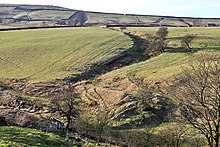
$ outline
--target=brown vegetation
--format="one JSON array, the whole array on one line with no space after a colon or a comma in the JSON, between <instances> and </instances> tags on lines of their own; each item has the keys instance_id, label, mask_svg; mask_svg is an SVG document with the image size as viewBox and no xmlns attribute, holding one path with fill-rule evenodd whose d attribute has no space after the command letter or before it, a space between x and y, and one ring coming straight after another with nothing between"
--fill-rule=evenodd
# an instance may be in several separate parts
<instances>
[{"instance_id":1,"label":"brown vegetation","mask_svg":"<svg viewBox=\"0 0 220 147\"><path fill-rule=\"evenodd\" d=\"M184 70L176 79L180 82L173 87L174 92L173 94L180 100L179 104L180 110L184 119L188 122L195 128L199 130L205 137L210 147L219 147L220 129L220 57L213 55L208 54L204 54L204 56L194 63Z\"/></svg>"}]
</instances>

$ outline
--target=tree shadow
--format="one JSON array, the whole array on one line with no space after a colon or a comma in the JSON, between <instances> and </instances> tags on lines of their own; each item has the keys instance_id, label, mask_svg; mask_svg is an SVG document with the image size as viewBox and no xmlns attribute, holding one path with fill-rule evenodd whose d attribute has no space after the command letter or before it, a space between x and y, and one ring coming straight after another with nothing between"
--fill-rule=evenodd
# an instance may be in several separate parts
<instances>
[{"instance_id":1,"label":"tree shadow","mask_svg":"<svg viewBox=\"0 0 220 147\"><path fill-rule=\"evenodd\" d=\"M176 48L171 47L167 47L165 50L165 52L172 53L186 53L190 52L186 50L188 49L180 47Z\"/></svg>"},{"instance_id":2,"label":"tree shadow","mask_svg":"<svg viewBox=\"0 0 220 147\"><path fill-rule=\"evenodd\" d=\"M220 51L220 46L218 47L208 47L204 49L203 50L207 49L205 50L209 49L208 50Z\"/></svg>"},{"instance_id":3,"label":"tree shadow","mask_svg":"<svg viewBox=\"0 0 220 147\"><path fill-rule=\"evenodd\" d=\"M177 48L169 47L166 48L165 52L172 53L194 53L200 51L211 50L216 51L220 51L220 46L218 47L201 47L197 48L199 47L195 48L192 48L192 51L188 51L186 48L180 47Z\"/></svg>"},{"instance_id":4,"label":"tree shadow","mask_svg":"<svg viewBox=\"0 0 220 147\"><path fill-rule=\"evenodd\" d=\"M195 52L205 50L216 50L216 51L220 50L220 44L216 43L218 42L214 43L210 43L206 40L210 40L219 41L220 37L203 36L201 36L203 35L195 35L195 39L207 39L205 40L204 41L199 43L199 47L193 48L192 47L192 52ZM187 49L188 48L180 47L175 48L173 47L168 47L166 50L166 52L175 53L181 53L188 52ZM176 36L178 37L173 37L167 38L171 41L172 39L172 41L181 40L181 38L184 36Z\"/></svg>"}]
</instances>

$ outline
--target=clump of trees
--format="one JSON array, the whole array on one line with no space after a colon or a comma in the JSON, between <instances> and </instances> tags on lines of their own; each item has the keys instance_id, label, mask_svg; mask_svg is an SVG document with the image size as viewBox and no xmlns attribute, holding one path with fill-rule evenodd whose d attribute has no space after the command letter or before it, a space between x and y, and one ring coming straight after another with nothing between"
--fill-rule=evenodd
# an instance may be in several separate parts
<instances>
[{"instance_id":1,"label":"clump of trees","mask_svg":"<svg viewBox=\"0 0 220 147\"><path fill-rule=\"evenodd\" d=\"M220 57L215 54L205 53L204 52L203 56L183 70L181 74L177 76L176 81L179 81L173 88L175 96L180 100L179 105L180 111L184 119L203 134L207 141L210 147L219 147L220 131Z\"/></svg>"},{"instance_id":2,"label":"clump of trees","mask_svg":"<svg viewBox=\"0 0 220 147\"><path fill-rule=\"evenodd\" d=\"M156 56L164 52L166 47L166 38L168 34L169 33L167 28L166 27L162 27L156 32L156 36L149 35L147 34L143 36L143 38L141 48L144 48L145 49L145 53L150 56Z\"/></svg>"}]
</instances>

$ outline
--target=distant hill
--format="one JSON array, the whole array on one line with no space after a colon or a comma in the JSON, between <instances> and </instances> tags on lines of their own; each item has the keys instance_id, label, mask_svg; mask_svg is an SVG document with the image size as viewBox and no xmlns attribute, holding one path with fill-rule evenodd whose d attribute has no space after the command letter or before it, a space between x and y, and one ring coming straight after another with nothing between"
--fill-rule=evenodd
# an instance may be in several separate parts
<instances>
[{"instance_id":1,"label":"distant hill","mask_svg":"<svg viewBox=\"0 0 220 147\"><path fill-rule=\"evenodd\" d=\"M220 25L220 18L200 18L180 17L164 16L146 15L124 14L112 13L94 12L74 10L66 8L56 6L42 5L26 5L4 4L0 4L0 28L8 28L31 27L36 27L59 26L107 26L105 25L112 26L119 26L123 25L130 26L167 26L176 27L209 26L214 27Z\"/></svg>"}]
</instances>

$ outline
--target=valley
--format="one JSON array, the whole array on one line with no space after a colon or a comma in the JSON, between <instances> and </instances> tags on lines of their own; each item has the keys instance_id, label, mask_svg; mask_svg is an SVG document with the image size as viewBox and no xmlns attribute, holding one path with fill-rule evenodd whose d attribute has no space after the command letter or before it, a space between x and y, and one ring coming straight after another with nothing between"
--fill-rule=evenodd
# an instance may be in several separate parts
<instances>
[{"instance_id":1,"label":"valley","mask_svg":"<svg viewBox=\"0 0 220 147\"><path fill-rule=\"evenodd\" d=\"M73 10L55 6L29 5L14 5L0 4L0 11L0 139L0 146L126 146L130 147L143 146L211 146L206 138L211 138L212 143L216 143L213 136L219 135L213 129L211 135L207 136L205 131L214 126L217 128L218 114L219 83L220 39L220 18L197 18L123 14L114 14Z\"/></svg>"}]
</instances>

